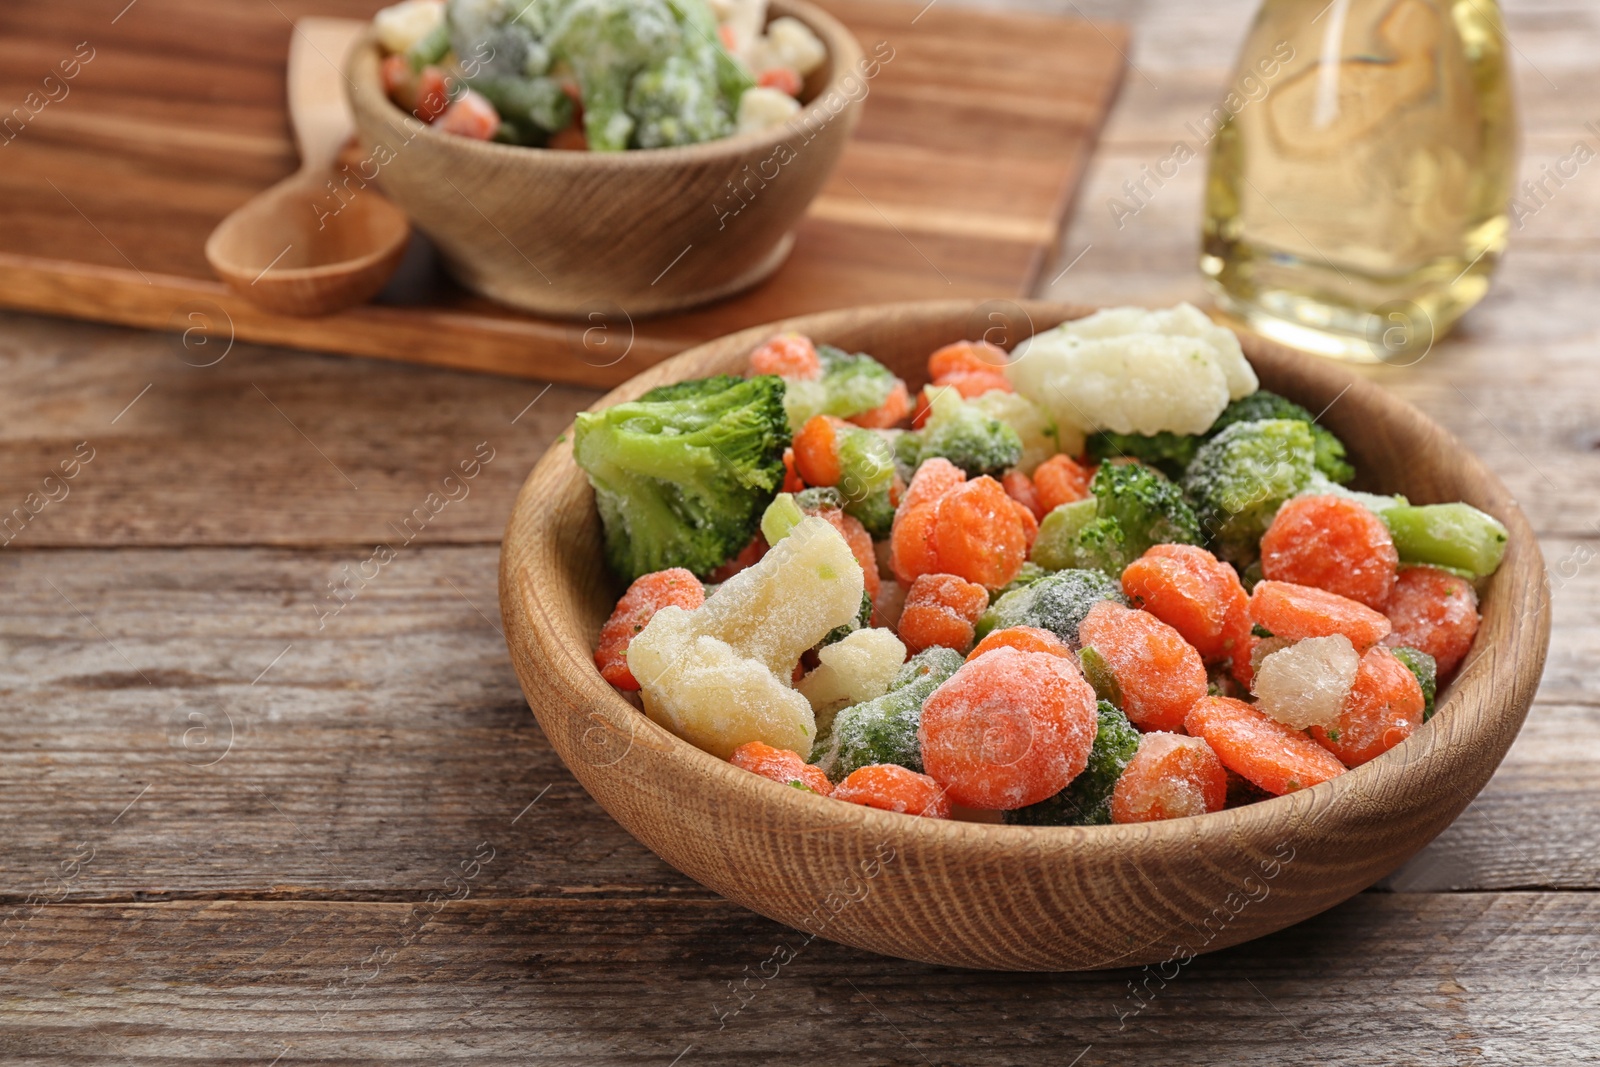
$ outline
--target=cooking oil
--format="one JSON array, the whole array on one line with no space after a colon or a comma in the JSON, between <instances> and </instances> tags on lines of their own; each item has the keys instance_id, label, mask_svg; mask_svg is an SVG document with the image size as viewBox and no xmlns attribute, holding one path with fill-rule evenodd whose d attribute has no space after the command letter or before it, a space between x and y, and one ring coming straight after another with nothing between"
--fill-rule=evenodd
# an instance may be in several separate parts
<instances>
[{"instance_id":1,"label":"cooking oil","mask_svg":"<svg viewBox=\"0 0 1600 1067\"><path fill-rule=\"evenodd\" d=\"M1239 70L1248 73L1275 59L1283 64L1264 99L1226 115L1214 139L1206 192L1201 268L1221 307L1266 336L1321 354L1365 362L1413 363L1484 295L1506 239L1518 143L1502 22L1495 0L1265 0L1240 56Z\"/></svg>"}]
</instances>

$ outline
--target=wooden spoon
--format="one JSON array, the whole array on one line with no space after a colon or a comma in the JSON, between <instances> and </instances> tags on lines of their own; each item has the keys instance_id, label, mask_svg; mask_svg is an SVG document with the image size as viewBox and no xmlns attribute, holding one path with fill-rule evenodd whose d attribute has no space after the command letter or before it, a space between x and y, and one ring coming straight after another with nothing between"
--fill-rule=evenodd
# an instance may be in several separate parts
<instances>
[{"instance_id":1,"label":"wooden spoon","mask_svg":"<svg viewBox=\"0 0 1600 1067\"><path fill-rule=\"evenodd\" d=\"M323 315L364 302L380 291L399 264L411 231L407 216L357 175L335 174L335 161L354 128L344 93L343 62L350 48L365 29L365 23L343 19L304 18L295 23L288 64L289 110L302 165L295 174L257 195L225 218L208 237L204 252L215 273L240 295L268 311L297 316Z\"/></svg>"}]
</instances>

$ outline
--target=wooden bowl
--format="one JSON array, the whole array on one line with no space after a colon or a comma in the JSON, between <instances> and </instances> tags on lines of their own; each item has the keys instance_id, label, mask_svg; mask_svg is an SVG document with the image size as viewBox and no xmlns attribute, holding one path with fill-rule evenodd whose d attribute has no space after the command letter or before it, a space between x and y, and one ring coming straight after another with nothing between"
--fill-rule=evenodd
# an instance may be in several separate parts
<instances>
[{"instance_id":1,"label":"wooden bowl","mask_svg":"<svg viewBox=\"0 0 1600 1067\"><path fill-rule=\"evenodd\" d=\"M685 147L606 153L557 151L477 141L431 129L398 109L382 91L379 50L370 35L352 53L347 68L350 102L369 163L357 177L380 180L384 190L437 245L448 269L465 287L494 300L546 316L587 318L598 312L610 320L676 311L736 293L763 280L781 265L793 243L791 231L834 167L854 128L875 67L865 63L859 46L844 25L805 0L772 0L770 18L791 14L811 26L828 48L828 62L806 82L806 107L790 122L769 130Z\"/></svg>"},{"instance_id":2,"label":"wooden bowl","mask_svg":"<svg viewBox=\"0 0 1600 1067\"><path fill-rule=\"evenodd\" d=\"M1225 812L1134 826L1031 828L926 819L873 810L790 789L718 760L655 725L602 679L591 660L597 634L621 590L602 561L601 530L590 487L572 458L570 431L538 463L516 502L502 548L500 598L509 646L526 697L552 745L589 792L628 830L672 865L731 900L810 934L896 956L942 964L1017 970L1085 969L1158 963L1163 980L1192 956L1275 931L1339 903L1392 871L1447 826L1490 778L1522 724L1542 671L1550 628L1543 564L1533 532L1503 485L1450 435L1412 407L1340 368L1262 340L1242 340L1263 385L1325 415L1322 421L1346 442L1364 489L1404 493L1417 503L1464 500L1498 517L1511 531L1504 563L1487 585L1477 643L1428 724L1384 756L1314 788ZM603 398L596 408L633 398L658 384L717 373L742 373L750 349L779 329L795 329L846 349L870 351L911 383L922 383L926 355L947 342L984 335L1006 346L1087 310L1045 303L935 302L846 310L750 329L698 347L640 375Z\"/></svg>"}]
</instances>

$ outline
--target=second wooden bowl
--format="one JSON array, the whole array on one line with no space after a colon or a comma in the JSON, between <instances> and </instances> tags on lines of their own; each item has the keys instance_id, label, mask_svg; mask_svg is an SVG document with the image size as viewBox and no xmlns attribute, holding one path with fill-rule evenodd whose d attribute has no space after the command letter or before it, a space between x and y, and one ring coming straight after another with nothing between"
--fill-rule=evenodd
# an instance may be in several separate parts
<instances>
[{"instance_id":1,"label":"second wooden bowl","mask_svg":"<svg viewBox=\"0 0 1600 1067\"><path fill-rule=\"evenodd\" d=\"M1520 729L1542 670L1550 630L1543 564L1532 530L1502 484L1446 432L1410 406L1333 366L1264 341L1245 339L1245 349L1264 386L1306 406L1347 443L1362 489L1403 493L1418 503L1464 500L1500 518L1512 535L1503 563L1486 588L1477 643L1428 724L1386 755L1313 789L1202 817L1130 826L1031 828L923 819L874 810L792 790L714 758L656 726L603 680L591 661L596 636L621 589L605 568L592 490L572 458L570 431L539 462L517 500L502 547L500 596L508 643L524 691L544 732L572 772L615 819L669 863L733 901L812 935L919 961L997 969L1050 970L1153 964L1181 967L1190 957L1269 933L1329 908L1391 872L1447 826L1486 783ZM750 349L780 328L876 356L913 384L923 382L926 355L943 344L986 334L1006 346L1085 310L1035 302L998 308L967 302L937 302L833 312L757 328L702 345L639 376L599 401L597 408L634 397L658 384L718 373L743 373Z\"/></svg>"},{"instance_id":2,"label":"second wooden bowl","mask_svg":"<svg viewBox=\"0 0 1600 1067\"><path fill-rule=\"evenodd\" d=\"M543 315L585 319L597 312L609 321L679 310L733 294L762 281L782 264L793 243L791 231L834 168L854 128L875 70L843 24L805 0L772 0L770 16L795 16L813 28L828 49L827 63L807 80L804 109L789 123L767 130L684 147L604 153L548 150L477 141L425 127L396 107L382 91L379 50L370 38L357 47L347 64L350 102L367 159L359 178L377 181L437 246L450 272L467 288L497 301Z\"/></svg>"}]
</instances>

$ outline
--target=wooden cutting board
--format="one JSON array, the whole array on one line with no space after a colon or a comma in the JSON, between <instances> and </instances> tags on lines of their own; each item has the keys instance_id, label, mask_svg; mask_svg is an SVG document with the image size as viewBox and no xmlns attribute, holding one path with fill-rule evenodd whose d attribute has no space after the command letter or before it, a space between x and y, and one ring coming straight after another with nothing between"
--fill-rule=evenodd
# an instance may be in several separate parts
<instances>
[{"instance_id":1,"label":"wooden cutting board","mask_svg":"<svg viewBox=\"0 0 1600 1067\"><path fill-rule=\"evenodd\" d=\"M201 253L205 237L223 216L297 166L285 110L283 79L292 20L307 15L367 17L382 4L368 0L14 0L0 6L0 306L175 332L184 358L209 359L237 340L595 385L612 385L694 343L760 322L840 306L917 298L1027 295L1051 256L1079 175L1123 75L1126 33L1120 26L1042 17L980 13L952 6L822 0L870 49L885 40L895 52L871 87L860 127L837 171L799 228L792 257L756 290L694 312L635 322L570 323L542 320L494 305L458 289L440 270L425 239L416 241L401 272L374 304L321 319L290 319L258 310L216 282Z\"/></svg>"}]
</instances>

